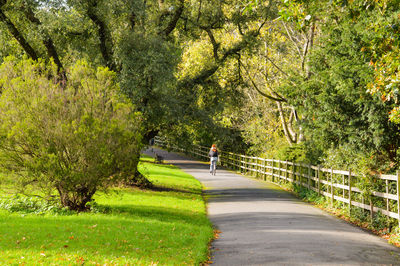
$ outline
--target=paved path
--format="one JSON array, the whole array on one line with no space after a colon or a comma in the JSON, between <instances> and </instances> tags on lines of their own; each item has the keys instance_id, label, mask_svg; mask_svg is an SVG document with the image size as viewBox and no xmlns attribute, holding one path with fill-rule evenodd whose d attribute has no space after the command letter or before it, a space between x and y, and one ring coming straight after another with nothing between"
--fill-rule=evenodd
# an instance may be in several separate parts
<instances>
[{"instance_id":1,"label":"paved path","mask_svg":"<svg viewBox=\"0 0 400 266\"><path fill-rule=\"evenodd\" d=\"M386 241L327 214L309 204L304 203L278 187L272 184L247 178L228 171L217 169L217 176L210 175L207 164L194 161L174 153L158 150L167 161L179 167L203 183L205 190L205 194L209 195L208 206L209 217L215 227L221 231L220 238L214 241L212 247L212 257L213 265L369 265L400 265L400 250L386 243Z\"/></svg>"}]
</instances>

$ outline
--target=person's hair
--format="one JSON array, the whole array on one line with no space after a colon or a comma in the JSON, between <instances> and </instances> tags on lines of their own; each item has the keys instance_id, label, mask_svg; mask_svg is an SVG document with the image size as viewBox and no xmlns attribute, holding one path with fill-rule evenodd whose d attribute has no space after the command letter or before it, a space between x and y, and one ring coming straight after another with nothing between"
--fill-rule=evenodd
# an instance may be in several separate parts
<instances>
[{"instance_id":1,"label":"person's hair","mask_svg":"<svg viewBox=\"0 0 400 266\"><path fill-rule=\"evenodd\" d=\"M216 148L216 145L214 144L211 145L213 146L211 147Z\"/></svg>"}]
</instances>

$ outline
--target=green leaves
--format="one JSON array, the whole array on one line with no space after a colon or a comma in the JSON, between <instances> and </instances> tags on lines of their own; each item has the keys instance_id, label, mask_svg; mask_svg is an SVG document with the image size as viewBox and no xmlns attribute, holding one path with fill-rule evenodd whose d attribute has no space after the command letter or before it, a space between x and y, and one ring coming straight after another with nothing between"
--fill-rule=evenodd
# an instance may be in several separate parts
<instances>
[{"instance_id":1,"label":"green leaves","mask_svg":"<svg viewBox=\"0 0 400 266\"><path fill-rule=\"evenodd\" d=\"M120 92L115 80L115 74L104 68L94 69L84 62L79 62L67 72L69 83L63 87L50 77L56 77L56 69L53 64L48 67L43 62L35 63L30 60L18 61L10 57L0 68L3 91L0 97L0 134L2 141L0 147L0 166L7 170L18 173L20 187L26 184L35 185L46 192L52 189L58 191L62 205L77 210L83 210L97 189L105 189L116 182L130 178L136 172L137 158L141 148L142 131L140 114L134 112L133 106Z\"/></svg>"}]
</instances>

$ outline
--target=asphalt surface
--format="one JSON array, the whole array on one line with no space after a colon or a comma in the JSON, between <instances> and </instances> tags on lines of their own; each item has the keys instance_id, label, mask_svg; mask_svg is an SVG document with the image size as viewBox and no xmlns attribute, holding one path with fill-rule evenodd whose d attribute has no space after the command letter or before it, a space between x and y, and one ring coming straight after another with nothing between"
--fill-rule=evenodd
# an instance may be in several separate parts
<instances>
[{"instance_id":1,"label":"asphalt surface","mask_svg":"<svg viewBox=\"0 0 400 266\"><path fill-rule=\"evenodd\" d=\"M248 178L219 168L215 177L210 174L208 165L174 153L158 150L158 154L162 155L166 161L179 167L199 180L204 186L204 191L208 199L208 215L215 228L221 231L219 238L212 243L212 257L213 265L367 265L400 265L400 249L389 244L384 240L330 215L315 207L297 199L289 193L272 184Z\"/></svg>"}]
</instances>

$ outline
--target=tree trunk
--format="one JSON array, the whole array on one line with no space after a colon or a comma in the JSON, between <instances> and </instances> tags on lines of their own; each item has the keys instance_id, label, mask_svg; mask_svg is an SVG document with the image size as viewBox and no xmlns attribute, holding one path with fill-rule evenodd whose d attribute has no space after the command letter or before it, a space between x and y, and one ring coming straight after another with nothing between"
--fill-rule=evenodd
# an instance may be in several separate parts
<instances>
[{"instance_id":1,"label":"tree trunk","mask_svg":"<svg viewBox=\"0 0 400 266\"><path fill-rule=\"evenodd\" d=\"M62 206L74 211L81 212L89 210L89 206L86 206L87 203L92 201L94 199L92 198L96 191L95 187L91 189L85 186L81 186L73 191L70 191L62 186L62 184L57 185L57 189L59 193L60 198L60 202Z\"/></svg>"},{"instance_id":2,"label":"tree trunk","mask_svg":"<svg viewBox=\"0 0 400 266\"><path fill-rule=\"evenodd\" d=\"M286 120L284 114L281 101L280 103L279 101L275 102L277 103L278 108L284 133L285 136L289 144L292 146L295 142L292 138L291 134L290 134Z\"/></svg>"}]
</instances>

